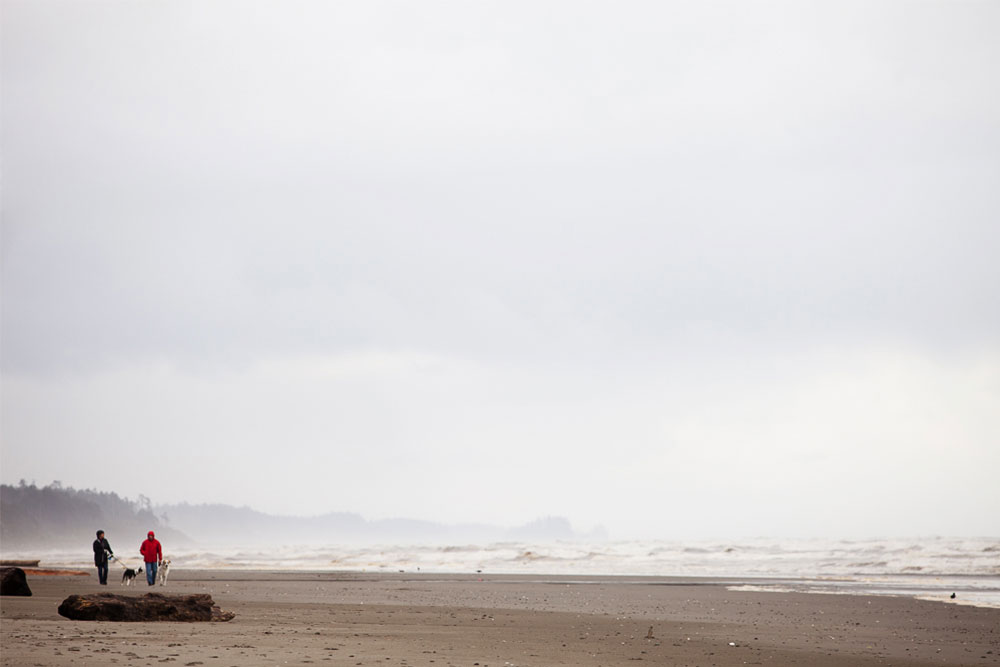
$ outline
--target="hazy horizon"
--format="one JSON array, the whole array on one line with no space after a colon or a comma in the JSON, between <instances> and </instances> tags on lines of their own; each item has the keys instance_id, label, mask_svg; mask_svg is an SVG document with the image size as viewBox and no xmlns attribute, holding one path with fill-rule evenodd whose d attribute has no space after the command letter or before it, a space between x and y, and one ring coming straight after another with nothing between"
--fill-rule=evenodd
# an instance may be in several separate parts
<instances>
[{"instance_id":1,"label":"hazy horizon","mask_svg":"<svg viewBox=\"0 0 1000 667\"><path fill-rule=\"evenodd\" d=\"M253 0L1 0L0 193L0 481L39 480L173 503L221 503L290 516L352 511L372 520L399 516L451 524L521 525L543 516L566 517L580 532L603 526L613 538L1000 535L1000 41L1000 4L988 2L458 2L282 3Z\"/></svg>"},{"instance_id":2,"label":"hazy horizon","mask_svg":"<svg viewBox=\"0 0 1000 667\"><path fill-rule=\"evenodd\" d=\"M138 509L149 509L163 524L159 526L142 523L133 530L124 530L106 517L95 525L108 526L108 533L127 541L126 535L143 535L152 528L175 549L189 549L194 545L217 547L259 546L277 541L287 545L344 546L395 544L455 545L462 542L481 545L505 543L545 544L554 542L604 544L638 541L722 545L773 539L807 543L812 541L857 542L970 539L997 540L998 535L942 534L805 536L791 537L771 534L743 535L723 534L689 538L668 535L633 537L611 535L600 525L586 532L562 516L541 516L520 525L491 524L478 522L448 523L402 515L371 519L361 513L332 511L316 514L272 514L246 504L237 506L223 503L159 503L147 497L129 498L109 489L74 489L55 481L48 485L39 484L36 480L21 480L27 485L40 489L116 495ZM64 545L75 544L74 538L66 535L66 526L53 529ZM246 533L247 520L263 522L256 533ZM90 525L77 525L72 529L73 535L91 533ZM32 543L22 544L20 535L15 553L33 549ZM37 549L49 549L50 536L33 545ZM36 507L31 510L37 520L47 516ZM4 541L4 553L11 553L9 539ZM161 533L165 528L170 532L166 539ZM132 524L138 519L138 515L127 519ZM185 538L178 544L176 532ZM998 548L991 543L989 551Z\"/></svg>"}]
</instances>

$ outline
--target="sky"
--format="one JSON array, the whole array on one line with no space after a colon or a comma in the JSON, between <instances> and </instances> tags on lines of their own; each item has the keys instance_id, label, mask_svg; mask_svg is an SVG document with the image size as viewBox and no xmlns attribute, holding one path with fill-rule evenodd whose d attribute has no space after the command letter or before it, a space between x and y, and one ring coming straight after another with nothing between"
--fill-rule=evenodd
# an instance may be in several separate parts
<instances>
[{"instance_id":1,"label":"sky","mask_svg":"<svg viewBox=\"0 0 1000 667\"><path fill-rule=\"evenodd\" d=\"M602 526L611 538L1000 536L1000 90L1000 3L957 0L898 2L322 2L311 0L2 0L2 256L0 477L149 496L154 503L219 502L297 516L351 510L371 519L395 517L516 525L547 516L565 516L581 532Z\"/></svg>"}]
</instances>

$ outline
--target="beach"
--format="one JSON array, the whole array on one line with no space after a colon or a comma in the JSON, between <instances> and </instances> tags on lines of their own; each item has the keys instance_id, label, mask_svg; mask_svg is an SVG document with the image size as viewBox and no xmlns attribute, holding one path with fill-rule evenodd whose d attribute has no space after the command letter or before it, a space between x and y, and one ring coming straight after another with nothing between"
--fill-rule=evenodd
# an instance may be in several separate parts
<instances>
[{"instance_id":1,"label":"beach","mask_svg":"<svg viewBox=\"0 0 1000 667\"><path fill-rule=\"evenodd\" d=\"M200 570L172 572L167 587L120 587L112 573L111 586L98 586L95 576L29 576L33 597L4 597L0 606L0 665L124 665L246 666L303 664L504 667L519 665L626 665L641 661L659 665L821 665L1000 665L1000 610L900 597L765 592L730 589L734 582L699 578L448 575L412 573L282 572ZM152 591L173 594L210 593L222 609L237 615L226 623L121 623L71 621L56 614L59 603L70 594L104 591L136 596Z\"/></svg>"}]
</instances>

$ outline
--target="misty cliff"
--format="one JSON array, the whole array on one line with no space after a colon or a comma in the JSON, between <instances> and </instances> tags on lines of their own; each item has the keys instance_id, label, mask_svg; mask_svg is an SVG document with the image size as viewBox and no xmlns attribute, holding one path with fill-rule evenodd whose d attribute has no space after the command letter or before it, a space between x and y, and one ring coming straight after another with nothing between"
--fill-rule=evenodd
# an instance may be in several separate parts
<instances>
[{"instance_id":1,"label":"misty cliff","mask_svg":"<svg viewBox=\"0 0 1000 667\"><path fill-rule=\"evenodd\" d=\"M355 513L331 513L310 517L283 516L266 514L249 508L217 504L183 504L156 506L155 511L161 518L202 544L232 545L287 544L308 544L394 542L446 542L461 541L490 542L508 540L526 540L539 541L577 538L567 519L545 518L514 529L483 524L466 524L452 525L420 520L401 518L369 521Z\"/></svg>"}]
</instances>

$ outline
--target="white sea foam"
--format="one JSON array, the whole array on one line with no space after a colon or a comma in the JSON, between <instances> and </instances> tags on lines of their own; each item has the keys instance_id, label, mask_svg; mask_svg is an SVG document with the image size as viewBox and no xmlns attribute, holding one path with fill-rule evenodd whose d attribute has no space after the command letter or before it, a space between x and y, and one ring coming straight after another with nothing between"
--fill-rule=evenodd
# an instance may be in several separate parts
<instances>
[{"instance_id":1,"label":"white sea foam","mask_svg":"<svg viewBox=\"0 0 1000 667\"><path fill-rule=\"evenodd\" d=\"M1000 538L926 538L881 540L785 540L761 539L726 541L646 541L464 544L328 545L278 545L271 547L235 547L173 549L165 545L173 568L280 570L452 573L483 572L497 574L663 576L695 576L731 579L771 590L793 590L805 592L887 594L946 600L956 591L956 601L1000 607ZM77 552L36 552L32 554L4 554L4 558L41 557L43 565L79 567L90 566L89 546ZM763 579L791 580L781 583L754 583Z\"/></svg>"}]
</instances>

